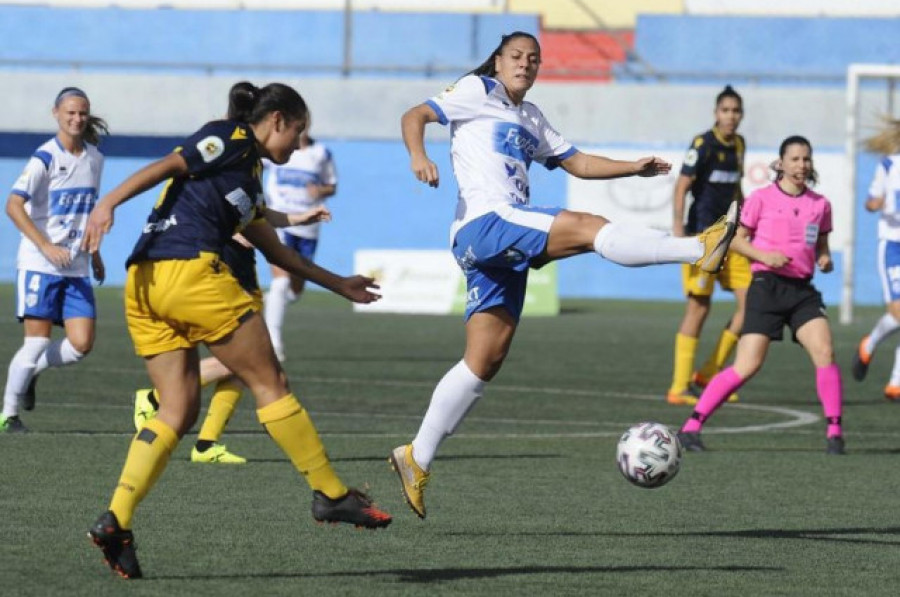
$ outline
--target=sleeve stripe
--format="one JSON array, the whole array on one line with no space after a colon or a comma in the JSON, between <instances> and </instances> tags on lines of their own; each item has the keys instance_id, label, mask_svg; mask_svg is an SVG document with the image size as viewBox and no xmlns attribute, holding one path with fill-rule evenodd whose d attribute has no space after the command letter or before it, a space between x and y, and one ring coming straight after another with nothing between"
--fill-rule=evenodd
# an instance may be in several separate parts
<instances>
[{"instance_id":1,"label":"sleeve stripe","mask_svg":"<svg viewBox=\"0 0 900 597\"><path fill-rule=\"evenodd\" d=\"M438 117L440 125L445 125L449 123L449 121L442 109L432 100L430 99L425 102L428 106L432 108Z\"/></svg>"},{"instance_id":2,"label":"sleeve stripe","mask_svg":"<svg viewBox=\"0 0 900 597\"><path fill-rule=\"evenodd\" d=\"M52 157L48 151L38 150L32 155L39 160L44 164L45 170L48 170L49 168Z\"/></svg>"},{"instance_id":3,"label":"sleeve stripe","mask_svg":"<svg viewBox=\"0 0 900 597\"><path fill-rule=\"evenodd\" d=\"M560 163L578 152L578 149L573 146L566 151L559 155L550 157L545 160L545 167L549 170L554 169L560 165Z\"/></svg>"},{"instance_id":4,"label":"sleeve stripe","mask_svg":"<svg viewBox=\"0 0 900 597\"><path fill-rule=\"evenodd\" d=\"M32 199L31 198L30 194L23 190L19 189L13 189L11 192L12 195L15 195L23 197L26 201L30 201Z\"/></svg>"}]
</instances>

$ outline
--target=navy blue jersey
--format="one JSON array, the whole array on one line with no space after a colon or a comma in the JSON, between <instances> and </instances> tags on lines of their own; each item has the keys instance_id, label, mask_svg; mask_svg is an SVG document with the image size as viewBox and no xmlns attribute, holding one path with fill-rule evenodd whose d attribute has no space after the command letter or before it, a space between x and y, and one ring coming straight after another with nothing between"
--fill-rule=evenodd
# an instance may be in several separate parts
<instances>
[{"instance_id":1,"label":"navy blue jersey","mask_svg":"<svg viewBox=\"0 0 900 597\"><path fill-rule=\"evenodd\" d=\"M736 135L731 143L727 143L712 129L693 139L692 143L686 154L680 174L694 178L690 188L693 201L689 210L685 231L690 234L697 234L715 222L726 213L731 202L742 197L740 182L742 176L745 147L745 143L742 135Z\"/></svg>"},{"instance_id":2,"label":"navy blue jersey","mask_svg":"<svg viewBox=\"0 0 900 597\"><path fill-rule=\"evenodd\" d=\"M189 175L168 180L144 227L127 264L149 260L176 259L193 259L202 251L221 255L224 246L234 234L262 215L265 203L262 187L262 166L252 130L244 123L224 120L210 122L186 139L182 147L176 149L186 159Z\"/></svg>"}]
</instances>

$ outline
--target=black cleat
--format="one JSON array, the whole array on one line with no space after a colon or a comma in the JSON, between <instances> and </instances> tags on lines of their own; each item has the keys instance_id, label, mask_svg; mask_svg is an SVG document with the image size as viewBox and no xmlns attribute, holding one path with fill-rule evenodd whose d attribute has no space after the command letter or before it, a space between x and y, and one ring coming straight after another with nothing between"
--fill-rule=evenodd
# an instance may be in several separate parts
<instances>
[{"instance_id":1,"label":"black cleat","mask_svg":"<svg viewBox=\"0 0 900 597\"><path fill-rule=\"evenodd\" d=\"M5 417L0 416L0 433L29 433L28 429L20 419L18 416L12 416L4 418Z\"/></svg>"},{"instance_id":2,"label":"black cleat","mask_svg":"<svg viewBox=\"0 0 900 597\"><path fill-rule=\"evenodd\" d=\"M851 370L853 378L858 381L862 381L866 376L872 355L865 348L868 341L868 336L864 336L860 341L855 352Z\"/></svg>"},{"instance_id":3,"label":"black cleat","mask_svg":"<svg viewBox=\"0 0 900 597\"><path fill-rule=\"evenodd\" d=\"M142 574L136 555L136 548L132 531L122 530L115 515L110 511L105 511L88 531L88 535L96 546L102 550L105 561L112 570L124 578L131 579L142 578Z\"/></svg>"},{"instance_id":4,"label":"black cleat","mask_svg":"<svg viewBox=\"0 0 900 597\"><path fill-rule=\"evenodd\" d=\"M36 397L35 391L38 375L33 375L25 392L22 396L22 406L24 410L29 411L34 410Z\"/></svg>"},{"instance_id":5,"label":"black cleat","mask_svg":"<svg viewBox=\"0 0 900 597\"><path fill-rule=\"evenodd\" d=\"M845 446L843 438L840 436L826 438L826 454L831 455L846 455Z\"/></svg>"},{"instance_id":6,"label":"black cleat","mask_svg":"<svg viewBox=\"0 0 900 597\"><path fill-rule=\"evenodd\" d=\"M678 432L677 436L681 443L684 450L692 452L701 452L706 451L705 445L703 443L699 433Z\"/></svg>"},{"instance_id":7,"label":"black cleat","mask_svg":"<svg viewBox=\"0 0 900 597\"><path fill-rule=\"evenodd\" d=\"M312 510L313 517L317 522L348 523L360 527L374 529L388 526L392 521L392 517L387 513L378 509L367 495L357 489L350 489L347 494L340 498L332 500L320 491L314 491Z\"/></svg>"}]
</instances>

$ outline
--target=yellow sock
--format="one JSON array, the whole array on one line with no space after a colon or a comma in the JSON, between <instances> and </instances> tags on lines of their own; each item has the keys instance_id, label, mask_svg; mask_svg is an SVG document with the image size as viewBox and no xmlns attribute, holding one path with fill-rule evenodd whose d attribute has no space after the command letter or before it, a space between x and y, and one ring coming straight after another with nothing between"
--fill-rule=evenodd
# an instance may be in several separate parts
<instances>
[{"instance_id":1,"label":"yellow sock","mask_svg":"<svg viewBox=\"0 0 900 597\"><path fill-rule=\"evenodd\" d=\"M739 339L738 335L725 328L722 332L719 338L715 349L700 370L700 374L704 379L709 380L719 372L731 356Z\"/></svg>"},{"instance_id":2,"label":"yellow sock","mask_svg":"<svg viewBox=\"0 0 900 597\"><path fill-rule=\"evenodd\" d=\"M217 383L204 421L198 435L198 440L204 440L218 442L224 429L233 413L242 393L241 385L228 380L224 380Z\"/></svg>"},{"instance_id":3,"label":"yellow sock","mask_svg":"<svg viewBox=\"0 0 900 597\"><path fill-rule=\"evenodd\" d=\"M117 486L114 492L109 508L115 515L123 529L130 529L132 517L137 506L150 490L165 468L171 454L179 440L177 433L156 417L146 423L142 429L134 436Z\"/></svg>"},{"instance_id":4,"label":"yellow sock","mask_svg":"<svg viewBox=\"0 0 900 597\"><path fill-rule=\"evenodd\" d=\"M296 468L304 477L312 489L320 491L332 499L340 497L347 493L347 488L334 472L317 431L308 414L293 394L289 394L257 411L258 418L273 439L290 458Z\"/></svg>"},{"instance_id":5,"label":"yellow sock","mask_svg":"<svg viewBox=\"0 0 900 597\"><path fill-rule=\"evenodd\" d=\"M693 370L693 366L698 340L699 339L679 333L676 336L674 359L673 379L668 393L681 393L687 390Z\"/></svg>"}]
</instances>

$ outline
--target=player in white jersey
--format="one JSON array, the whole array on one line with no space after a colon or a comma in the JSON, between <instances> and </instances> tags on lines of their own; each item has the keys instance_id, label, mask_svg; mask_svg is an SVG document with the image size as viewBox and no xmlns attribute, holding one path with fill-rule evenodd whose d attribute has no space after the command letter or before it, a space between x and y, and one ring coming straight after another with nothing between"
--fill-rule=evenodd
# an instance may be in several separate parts
<instances>
[{"instance_id":1,"label":"player in white jersey","mask_svg":"<svg viewBox=\"0 0 900 597\"><path fill-rule=\"evenodd\" d=\"M334 161L329 149L309 136L309 128L302 133L299 147L284 165L267 164L266 202L271 209L285 213L304 213L324 206L326 200L335 194L338 182ZM265 298L265 319L276 354L281 362L285 360L282 336L282 328L287 305L297 300L304 289L305 279L293 276L277 266L271 265L272 281ZM283 244L291 248L303 257L313 262L318 243L320 221L310 224L278 229L278 234Z\"/></svg>"},{"instance_id":2,"label":"player in white jersey","mask_svg":"<svg viewBox=\"0 0 900 597\"><path fill-rule=\"evenodd\" d=\"M85 93L78 88L66 87L56 97L52 112L59 125L58 134L37 149L14 185L6 203L6 213L22 234L17 260L17 317L24 323L24 341L9 365L0 420L0 432L21 432L27 430L19 418L19 406L29 411L34 405L34 382L43 369L77 363L91 350L94 340L96 310L89 269L100 283L105 277L104 265L98 253L91 256L80 248L89 213L97 200L104 159L96 146L100 132L106 132L106 122L90 113L90 103ZM50 342L53 324L64 325L66 338Z\"/></svg>"},{"instance_id":3,"label":"player in white jersey","mask_svg":"<svg viewBox=\"0 0 900 597\"><path fill-rule=\"evenodd\" d=\"M432 460L440 443L456 429L500 368L514 336L524 300L528 267L538 268L554 260L594 251L614 262L632 267L657 263L694 263L707 271L718 272L736 228L737 212L736 204L723 219L695 237L676 238L667 233L555 207L532 207L527 170L533 161L552 169L560 165L567 173L583 179L604 179L628 176L655 176L668 173L672 165L654 156L632 162L581 153L552 128L536 105L524 100L538 73L541 57L539 44L532 34L516 32L506 36L483 64L438 96L407 111L402 118L402 131L416 179L435 187L439 184L438 169L425 152L424 135L426 123L451 124L451 155L459 192L455 219L451 227L452 250L467 279L466 342L464 357L439 381L413 443L397 447L389 459L399 475L405 499L419 517L425 518L424 489Z\"/></svg>"},{"instance_id":4,"label":"player in white jersey","mask_svg":"<svg viewBox=\"0 0 900 597\"><path fill-rule=\"evenodd\" d=\"M886 311L869 333L861 339L854 357L852 372L855 379L861 381L866 375L870 361L878 345L900 328L900 120L886 119L885 126L880 133L867 140L867 149L884 156L876 167L864 208L871 212L879 211L877 263L882 285ZM883 391L888 400L900 400L900 345L895 350L895 359L890 379Z\"/></svg>"}]
</instances>

